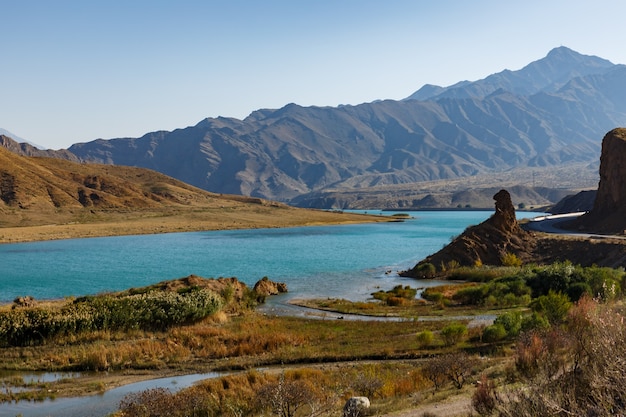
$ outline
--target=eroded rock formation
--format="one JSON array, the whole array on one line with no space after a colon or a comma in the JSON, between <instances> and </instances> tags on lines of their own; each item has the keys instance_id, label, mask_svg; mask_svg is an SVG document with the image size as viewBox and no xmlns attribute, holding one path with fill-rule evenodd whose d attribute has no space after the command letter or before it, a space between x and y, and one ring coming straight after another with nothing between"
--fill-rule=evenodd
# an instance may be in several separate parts
<instances>
[{"instance_id":1,"label":"eroded rock formation","mask_svg":"<svg viewBox=\"0 0 626 417\"><path fill-rule=\"evenodd\" d=\"M574 224L578 229L597 233L618 234L624 234L626 227L626 128L616 128L607 133L603 139L599 173L600 173L600 180L593 208L590 212L583 216Z\"/></svg>"},{"instance_id":2,"label":"eroded rock formation","mask_svg":"<svg viewBox=\"0 0 626 417\"><path fill-rule=\"evenodd\" d=\"M534 236L520 227L516 219L514 207L509 193L505 190L501 190L494 195L495 205L495 213L481 224L467 228L461 235L457 237L448 245L438 252L428 257L419 263L412 269L400 275L419 278L424 276L423 264L431 263L439 271L453 266L496 265L502 265L504 255L514 255L522 261L530 261L533 256L533 251L536 241Z\"/></svg>"},{"instance_id":3,"label":"eroded rock formation","mask_svg":"<svg viewBox=\"0 0 626 417\"><path fill-rule=\"evenodd\" d=\"M270 280L266 277L264 277L256 283L253 289L257 294L265 296L271 295L275 295L288 292L286 283L280 283L274 282Z\"/></svg>"}]
</instances>

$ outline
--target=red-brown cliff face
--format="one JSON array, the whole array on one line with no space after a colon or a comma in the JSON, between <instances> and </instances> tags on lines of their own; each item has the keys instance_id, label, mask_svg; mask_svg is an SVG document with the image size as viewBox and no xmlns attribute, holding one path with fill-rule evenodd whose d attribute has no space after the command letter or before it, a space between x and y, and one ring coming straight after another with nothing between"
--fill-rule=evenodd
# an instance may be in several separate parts
<instances>
[{"instance_id":1,"label":"red-brown cliff face","mask_svg":"<svg viewBox=\"0 0 626 417\"><path fill-rule=\"evenodd\" d=\"M599 233L616 234L623 234L626 229L626 128L616 128L606 134L603 140L600 162L600 179L597 193L593 209L573 224L580 230Z\"/></svg>"},{"instance_id":2,"label":"red-brown cliff face","mask_svg":"<svg viewBox=\"0 0 626 417\"><path fill-rule=\"evenodd\" d=\"M536 242L534 236L520 227L516 219L515 211L509 192L503 189L494 195L495 205L495 213L481 224L467 228L461 235L457 237L448 245L438 252L428 257L419 263L412 269L402 273L400 275L419 278L424 275L421 265L429 263L439 270L444 269L452 265L471 266L482 264L487 265L502 265L503 256L507 254L513 254L523 261L532 261L532 255Z\"/></svg>"}]
</instances>

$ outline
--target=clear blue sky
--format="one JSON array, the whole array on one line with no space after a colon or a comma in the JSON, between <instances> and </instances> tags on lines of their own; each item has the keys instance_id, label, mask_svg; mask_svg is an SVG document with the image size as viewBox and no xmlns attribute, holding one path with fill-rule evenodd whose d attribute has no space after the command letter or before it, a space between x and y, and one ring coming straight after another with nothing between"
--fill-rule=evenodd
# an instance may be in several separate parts
<instances>
[{"instance_id":1,"label":"clear blue sky","mask_svg":"<svg viewBox=\"0 0 626 417\"><path fill-rule=\"evenodd\" d=\"M524 1L480 0L253 0L196 1L124 0L38 0L0 0L0 127L32 142L55 149L100 138L137 137L154 130L171 130L195 124L204 118L221 116L243 118L258 108L278 108L292 102L305 106L331 106L369 102L379 99L402 99L427 83L445 86L461 80L475 80L506 69L515 70L546 55L553 47L566 46L579 52L626 64L626 31L621 23L626 16L626 3L622 0L528 0Z\"/></svg>"}]
</instances>

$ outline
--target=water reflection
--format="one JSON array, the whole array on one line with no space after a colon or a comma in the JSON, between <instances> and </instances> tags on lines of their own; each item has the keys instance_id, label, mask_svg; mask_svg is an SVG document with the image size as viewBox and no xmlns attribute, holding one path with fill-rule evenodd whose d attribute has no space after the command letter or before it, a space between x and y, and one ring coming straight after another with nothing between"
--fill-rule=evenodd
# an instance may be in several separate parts
<instances>
[{"instance_id":1,"label":"water reflection","mask_svg":"<svg viewBox=\"0 0 626 417\"><path fill-rule=\"evenodd\" d=\"M105 416L117 410L120 400L127 394L155 388L166 388L173 392L188 387L197 382L206 379L219 377L226 374L222 373L211 372L209 373L187 375L149 380L126 385L107 391L100 395L94 395L82 397L62 398L37 402L24 402L0 404L0 415L4 416L43 417L53 416L76 417L100 417Z\"/></svg>"}]
</instances>

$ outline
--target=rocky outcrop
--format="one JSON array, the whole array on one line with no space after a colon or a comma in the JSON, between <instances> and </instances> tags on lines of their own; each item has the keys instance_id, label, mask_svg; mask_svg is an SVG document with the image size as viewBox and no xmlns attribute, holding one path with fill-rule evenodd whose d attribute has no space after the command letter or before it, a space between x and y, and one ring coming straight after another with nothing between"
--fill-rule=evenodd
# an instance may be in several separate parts
<instances>
[{"instance_id":1,"label":"rocky outcrop","mask_svg":"<svg viewBox=\"0 0 626 417\"><path fill-rule=\"evenodd\" d=\"M348 399L344 406L343 411L343 417L356 417L360 416L367 415L367 411L370 407L370 401L368 397L360 396L362 397L352 397Z\"/></svg>"},{"instance_id":2,"label":"rocky outcrop","mask_svg":"<svg viewBox=\"0 0 626 417\"><path fill-rule=\"evenodd\" d=\"M573 225L580 230L610 234L624 234L626 227L626 128L616 128L607 133L603 139L600 163L600 179L595 201L592 210L577 221Z\"/></svg>"},{"instance_id":3,"label":"rocky outcrop","mask_svg":"<svg viewBox=\"0 0 626 417\"><path fill-rule=\"evenodd\" d=\"M439 271L454 266L495 265L502 265L504 256L510 254L514 255L523 262L532 260L536 239L532 234L522 229L516 219L514 207L509 193L505 190L501 190L494 195L495 205L495 212L489 219L478 225L470 227L448 245L438 252L428 257L419 263L412 269L401 273L404 276L420 278L433 271L423 267L427 264L432 264Z\"/></svg>"},{"instance_id":4,"label":"rocky outcrop","mask_svg":"<svg viewBox=\"0 0 626 417\"><path fill-rule=\"evenodd\" d=\"M271 281L266 277L264 277L256 283L253 289L259 295L266 296L271 295L275 295L288 292L286 283L279 283Z\"/></svg>"}]
</instances>

